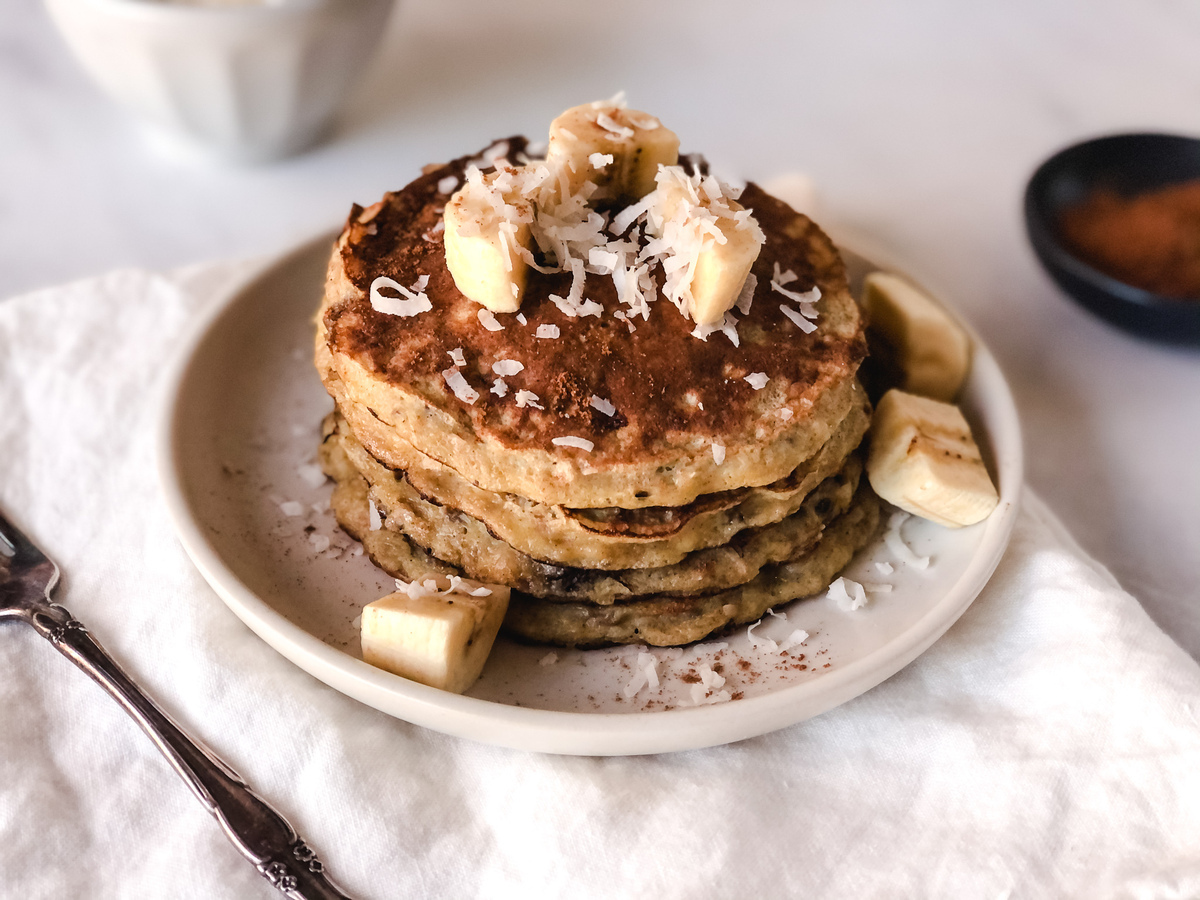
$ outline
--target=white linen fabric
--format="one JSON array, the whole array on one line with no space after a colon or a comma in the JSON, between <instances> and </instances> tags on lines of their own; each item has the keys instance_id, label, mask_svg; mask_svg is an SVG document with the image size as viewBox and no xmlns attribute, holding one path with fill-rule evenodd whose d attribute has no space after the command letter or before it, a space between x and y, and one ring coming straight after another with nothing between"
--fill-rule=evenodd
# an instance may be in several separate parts
<instances>
[{"instance_id":1,"label":"white linen fabric","mask_svg":"<svg viewBox=\"0 0 1200 900\"><path fill-rule=\"evenodd\" d=\"M1039 500L1027 493L1008 553L987 588L959 622L926 654L880 687L811 721L759 738L708 750L641 758L562 758L496 748L444 736L388 717L328 689L269 649L229 612L193 568L171 531L154 476L153 445L160 373L191 322L248 268L234 263L162 275L127 271L0 302L0 505L32 534L65 571L58 596L147 689L293 820L348 892L360 897L784 897L1179 898L1200 896L1200 667L1160 631L1103 567L1085 556ZM0 636L0 895L24 898L264 898L277 895L231 847L215 823L120 708L29 629L9 623Z\"/></svg>"}]
</instances>

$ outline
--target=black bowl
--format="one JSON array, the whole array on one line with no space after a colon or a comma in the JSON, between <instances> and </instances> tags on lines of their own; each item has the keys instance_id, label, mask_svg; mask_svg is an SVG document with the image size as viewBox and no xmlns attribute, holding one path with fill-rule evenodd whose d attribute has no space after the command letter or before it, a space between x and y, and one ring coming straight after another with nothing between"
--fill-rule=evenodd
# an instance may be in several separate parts
<instances>
[{"instance_id":1,"label":"black bowl","mask_svg":"<svg viewBox=\"0 0 1200 900\"><path fill-rule=\"evenodd\" d=\"M1041 263L1059 286L1077 302L1122 329L1153 339L1178 344L1200 344L1200 301L1167 297L1118 280L1090 266L1068 250L1060 236L1059 223L1063 210L1083 201L1095 188L1110 188L1124 195L1132 195L1200 177L1200 140L1168 134L1134 133L1098 138L1066 148L1042 164L1030 179L1024 198L1025 220L1029 238Z\"/></svg>"}]
</instances>

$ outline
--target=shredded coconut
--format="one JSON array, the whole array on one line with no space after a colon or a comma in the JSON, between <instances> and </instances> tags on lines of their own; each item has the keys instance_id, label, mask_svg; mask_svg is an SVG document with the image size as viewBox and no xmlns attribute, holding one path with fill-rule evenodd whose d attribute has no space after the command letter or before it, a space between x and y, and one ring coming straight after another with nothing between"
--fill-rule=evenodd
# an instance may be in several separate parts
<instances>
[{"instance_id":1,"label":"shredded coconut","mask_svg":"<svg viewBox=\"0 0 1200 900\"><path fill-rule=\"evenodd\" d=\"M326 476L319 464L306 464L298 467L297 472L299 476L309 487L314 488L320 487L326 480Z\"/></svg>"},{"instance_id":2,"label":"shredded coconut","mask_svg":"<svg viewBox=\"0 0 1200 900\"><path fill-rule=\"evenodd\" d=\"M694 668L701 681L691 686L690 693L691 699L694 704L699 705L706 702L711 704L731 700L731 693L726 690L719 690L726 684L723 676L715 671L707 664L701 663Z\"/></svg>"},{"instance_id":3,"label":"shredded coconut","mask_svg":"<svg viewBox=\"0 0 1200 900\"><path fill-rule=\"evenodd\" d=\"M792 418L794 414L792 410L788 406L780 409L778 414L784 421L788 421Z\"/></svg>"},{"instance_id":4,"label":"shredded coconut","mask_svg":"<svg viewBox=\"0 0 1200 900\"><path fill-rule=\"evenodd\" d=\"M459 184L459 178L455 175L448 175L437 182L437 189L440 194L448 195L453 193L457 188Z\"/></svg>"},{"instance_id":5,"label":"shredded coconut","mask_svg":"<svg viewBox=\"0 0 1200 900\"><path fill-rule=\"evenodd\" d=\"M611 417L616 413L616 408L611 402L593 394L590 399L589 406L595 409L605 415Z\"/></svg>"},{"instance_id":6,"label":"shredded coconut","mask_svg":"<svg viewBox=\"0 0 1200 900\"><path fill-rule=\"evenodd\" d=\"M588 159L594 169L602 169L613 162L614 158L612 154L604 154L596 152L589 155Z\"/></svg>"},{"instance_id":7,"label":"shredded coconut","mask_svg":"<svg viewBox=\"0 0 1200 900\"><path fill-rule=\"evenodd\" d=\"M916 570L924 570L928 568L930 563L930 557L917 555L904 540L901 534L902 525L911 517L909 513L902 511L898 511L890 516L885 534L885 544L891 552L903 562Z\"/></svg>"},{"instance_id":8,"label":"shredded coconut","mask_svg":"<svg viewBox=\"0 0 1200 900\"><path fill-rule=\"evenodd\" d=\"M297 501L286 501L279 504L279 507L285 516L292 517L296 517L302 515L304 511L303 504Z\"/></svg>"},{"instance_id":9,"label":"shredded coconut","mask_svg":"<svg viewBox=\"0 0 1200 900\"><path fill-rule=\"evenodd\" d=\"M763 650L768 653L777 653L779 650L779 644L771 638L754 634L754 629L763 623L761 618L747 628L747 638L751 646L757 650Z\"/></svg>"},{"instance_id":10,"label":"shredded coconut","mask_svg":"<svg viewBox=\"0 0 1200 900\"><path fill-rule=\"evenodd\" d=\"M779 653L789 653L794 648L803 644L810 636L808 632L802 629L795 629L779 645Z\"/></svg>"},{"instance_id":11,"label":"shredded coconut","mask_svg":"<svg viewBox=\"0 0 1200 900\"><path fill-rule=\"evenodd\" d=\"M557 339L560 335L560 330L557 325L549 324L544 324L537 327L535 334L537 338L546 339Z\"/></svg>"},{"instance_id":12,"label":"shredded coconut","mask_svg":"<svg viewBox=\"0 0 1200 900\"><path fill-rule=\"evenodd\" d=\"M764 388L769 381L769 377L764 372L757 372L746 376L744 379L750 386L756 390L760 390Z\"/></svg>"},{"instance_id":13,"label":"shredded coconut","mask_svg":"<svg viewBox=\"0 0 1200 900\"><path fill-rule=\"evenodd\" d=\"M880 573L885 575L890 574L894 571L894 567L888 561L877 561L873 564Z\"/></svg>"},{"instance_id":14,"label":"shredded coconut","mask_svg":"<svg viewBox=\"0 0 1200 900\"><path fill-rule=\"evenodd\" d=\"M519 361L512 359L502 359L492 364L492 371L499 376L512 376L518 374L524 369L524 365Z\"/></svg>"},{"instance_id":15,"label":"shredded coconut","mask_svg":"<svg viewBox=\"0 0 1200 900\"><path fill-rule=\"evenodd\" d=\"M442 376L453 393L460 401L473 405L479 398L478 392L471 387L462 374L457 368L452 367L441 372Z\"/></svg>"},{"instance_id":16,"label":"shredded coconut","mask_svg":"<svg viewBox=\"0 0 1200 900\"><path fill-rule=\"evenodd\" d=\"M373 532L378 531L382 528L382 518L373 499L369 497L368 501L369 511L369 530Z\"/></svg>"},{"instance_id":17,"label":"shredded coconut","mask_svg":"<svg viewBox=\"0 0 1200 900\"><path fill-rule=\"evenodd\" d=\"M635 134L634 130L618 123L610 116L606 113L601 113L597 114L596 122L601 128L622 139L632 138Z\"/></svg>"},{"instance_id":18,"label":"shredded coconut","mask_svg":"<svg viewBox=\"0 0 1200 900\"><path fill-rule=\"evenodd\" d=\"M448 584L442 589L438 578L429 578L407 582L401 579L394 580L397 592L404 593L412 599L419 599L426 596L456 594L477 597L490 596L493 592L492 588L482 583L452 575L447 578L442 575L441 580Z\"/></svg>"},{"instance_id":19,"label":"shredded coconut","mask_svg":"<svg viewBox=\"0 0 1200 900\"><path fill-rule=\"evenodd\" d=\"M838 607L846 612L856 610L867 605L868 601L863 585L844 577L840 577L830 584L827 596L832 600L837 603Z\"/></svg>"},{"instance_id":20,"label":"shredded coconut","mask_svg":"<svg viewBox=\"0 0 1200 900\"><path fill-rule=\"evenodd\" d=\"M328 536L314 533L309 536L309 542L313 547L314 551L318 554L325 552L330 547L331 541Z\"/></svg>"},{"instance_id":21,"label":"shredded coconut","mask_svg":"<svg viewBox=\"0 0 1200 900\"><path fill-rule=\"evenodd\" d=\"M489 309L482 307L477 311L477 318L485 329L493 332L503 330L504 326L498 321L494 313Z\"/></svg>"},{"instance_id":22,"label":"shredded coconut","mask_svg":"<svg viewBox=\"0 0 1200 900\"><path fill-rule=\"evenodd\" d=\"M508 393L508 387L503 378L497 377L493 383L490 392L502 398Z\"/></svg>"},{"instance_id":23,"label":"shredded coconut","mask_svg":"<svg viewBox=\"0 0 1200 900\"><path fill-rule=\"evenodd\" d=\"M584 438L576 436L564 436L551 439L552 443L558 446L573 447L590 452L594 447L594 443Z\"/></svg>"},{"instance_id":24,"label":"shredded coconut","mask_svg":"<svg viewBox=\"0 0 1200 900\"><path fill-rule=\"evenodd\" d=\"M466 366L466 362L463 348L457 348L448 352L448 353L456 367Z\"/></svg>"},{"instance_id":25,"label":"shredded coconut","mask_svg":"<svg viewBox=\"0 0 1200 900\"><path fill-rule=\"evenodd\" d=\"M530 391L524 390L518 390L516 394L516 404L519 408L530 407L540 410L544 410L544 407L540 404L538 395Z\"/></svg>"},{"instance_id":26,"label":"shredded coconut","mask_svg":"<svg viewBox=\"0 0 1200 900\"><path fill-rule=\"evenodd\" d=\"M784 304L781 304L779 308L784 315L804 333L810 333L816 330L817 326L811 321L803 317L800 312L792 309Z\"/></svg>"},{"instance_id":27,"label":"shredded coconut","mask_svg":"<svg viewBox=\"0 0 1200 900\"><path fill-rule=\"evenodd\" d=\"M527 319L523 313L517 313L516 316L517 321L523 326L528 324Z\"/></svg>"},{"instance_id":28,"label":"shredded coconut","mask_svg":"<svg viewBox=\"0 0 1200 900\"><path fill-rule=\"evenodd\" d=\"M658 660L654 655L644 650L640 649L634 667L634 672L632 678L623 688L623 693L626 698L632 698L644 687L648 687L652 690L657 689L660 683L657 671Z\"/></svg>"},{"instance_id":29,"label":"shredded coconut","mask_svg":"<svg viewBox=\"0 0 1200 900\"><path fill-rule=\"evenodd\" d=\"M393 279L386 276L378 276L372 283L370 289L370 301L372 308L381 313L403 317L410 317L432 309L432 303L424 292L429 276L423 276L410 288L405 288ZM381 293L385 287L400 293L400 297L385 296Z\"/></svg>"},{"instance_id":30,"label":"shredded coconut","mask_svg":"<svg viewBox=\"0 0 1200 900\"><path fill-rule=\"evenodd\" d=\"M724 445L714 442L713 443L711 448L714 461L717 465L722 465L726 456L726 449Z\"/></svg>"}]
</instances>

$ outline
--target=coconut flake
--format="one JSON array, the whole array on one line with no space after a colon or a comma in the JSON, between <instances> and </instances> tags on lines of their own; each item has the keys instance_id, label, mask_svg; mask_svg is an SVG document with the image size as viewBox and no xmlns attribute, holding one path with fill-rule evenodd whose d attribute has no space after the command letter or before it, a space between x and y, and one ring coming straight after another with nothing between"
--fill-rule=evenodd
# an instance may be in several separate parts
<instances>
[{"instance_id":1,"label":"coconut flake","mask_svg":"<svg viewBox=\"0 0 1200 900\"><path fill-rule=\"evenodd\" d=\"M368 498L369 514L369 530L373 532L381 530L383 524L383 520L373 499L374 498Z\"/></svg>"},{"instance_id":2,"label":"coconut flake","mask_svg":"<svg viewBox=\"0 0 1200 900\"><path fill-rule=\"evenodd\" d=\"M453 393L461 401L473 406L479 397L478 392L472 388L458 369L453 367L441 372L442 376Z\"/></svg>"},{"instance_id":3,"label":"coconut flake","mask_svg":"<svg viewBox=\"0 0 1200 900\"><path fill-rule=\"evenodd\" d=\"M520 408L530 407L544 411L544 407L540 404L538 395L530 391L524 390L518 390L516 394L516 405Z\"/></svg>"},{"instance_id":4,"label":"coconut flake","mask_svg":"<svg viewBox=\"0 0 1200 900\"><path fill-rule=\"evenodd\" d=\"M523 326L528 324L527 319L523 313L517 313L516 316L517 321Z\"/></svg>"},{"instance_id":5,"label":"coconut flake","mask_svg":"<svg viewBox=\"0 0 1200 900\"><path fill-rule=\"evenodd\" d=\"M756 391L763 389L769 381L769 376L762 372L758 372L745 376L744 380Z\"/></svg>"},{"instance_id":6,"label":"coconut flake","mask_svg":"<svg viewBox=\"0 0 1200 900\"><path fill-rule=\"evenodd\" d=\"M437 189L439 193L448 195L453 193L457 189L460 180L458 176L452 174L444 177L437 182Z\"/></svg>"},{"instance_id":7,"label":"coconut flake","mask_svg":"<svg viewBox=\"0 0 1200 900\"><path fill-rule=\"evenodd\" d=\"M783 304L779 307L782 313L797 326L803 333L810 333L816 330L817 326L811 321L805 318L798 312Z\"/></svg>"},{"instance_id":8,"label":"coconut flake","mask_svg":"<svg viewBox=\"0 0 1200 900\"><path fill-rule=\"evenodd\" d=\"M610 417L616 413L616 406L609 401L594 394L590 397L589 406L597 410L603 414Z\"/></svg>"},{"instance_id":9,"label":"coconut flake","mask_svg":"<svg viewBox=\"0 0 1200 900\"><path fill-rule=\"evenodd\" d=\"M403 317L410 317L432 309L432 303L423 291L429 277L423 276L411 289L405 288L393 279L386 276L378 276L372 283L370 289L370 301L372 308L381 313ZM401 297L392 297L381 294L384 287L401 293Z\"/></svg>"},{"instance_id":10,"label":"coconut flake","mask_svg":"<svg viewBox=\"0 0 1200 900\"><path fill-rule=\"evenodd\" d=\"M722 465L726 456L726 450L725 446L714 441L711 446L712 454L714 461L717 465Z\"/></svg>"},{"instance_id":11,"label":"coconut flake","mask_svg":"<svg viewBox=\"0 0 1200 900\"><path fill-rule=\"evenodd\" d=\"M777 653L779 650L779 645L773 639L763 636L754 635L754 629L763 623L761 618L747 628L747 638L751 646L756 650L763 650L768 653Z\"/></svg>"},{"instance_id":12,"label":"coconut flake","mask_svg":"<svg viewBox=\"0 0 1200 900\"><path fill-rule=\"evenodd\" d=\"M476 597L490 596L493 592L492 588L483 583L451 575L446 579L447 587L441 588L438 579L433 577L407 582L401 579L394 579L397 592L403 593L415 600L428 596L439 595L445 596L455 594Z\"/></svg>"},{"instance_id":13,"label":"coconut flake","mask_svg":"<svg viewBox=\"0 0 1200 900\"><path fill-rule=\"evenodd\" d=\"M607 100L597 100L590 103L591 108L599 110L608 107L614 107L618 109L624 109L627 107L626 90L620 90Z\"/></svg>"},{"instance_id":14,"label":"coconut flake","mask_svg":"<svg viewBox=\"0 0 1200 900\"><path fill-rule=\"evenodd\" d=\"M888 561L877 561L873 564L880 573L885 575L893 573L894 567Z\"/></svg>"},{"instance_id":15,"label":"coconut flake","mask_svg":"<svg viewBox=\"0 0 1200 900\"><path fill-rule=\"evenodd\" d=\"M802 629L796 629L789 634L779 645L779 653L788 653L794 648L803 644L810 636L808 632Z\"/></svg>"},{"instance_id":16,"label":"coconut flake","mask_svg":"<svg viewBox=\"0 0 1200 900\"><path fill-rule=\"evenodd\" d=\"M543 667L549 666L557 663L559 658L556 652L551 651L539 659L539 665Z\"/></svg>"},{"instance_id":17,"label":"coconut flake","mask_svg":"<svg viewBox=\"0 0 1200 900\"><path fill-rule=\"evenodd\" d=\"M551 439L554 445L560 446L577 448L589 452L593 450L594 446L593 442L584 438L576 436L564 436Z\"/></svg>"},{"instance_id":18,"label":"coconut flake","mask_svg":"<svg viewBox=\"0 0 1200 900\"><path fill-rule=\"evenodd\" d=\"M314 533L309 535L309 541L313 548L316 554L320 554L329 549L331 542L330 537L320 534Z\"/></svg>"},{"instance_id":19,"label":"coconut flake","mask_svg":"<svg viewBox=\"0 0 1200 900\"><path fill-rule=\"evenodd\" d=\"M482 326L489 331L496 332L504 329L504 327L497 319L494 313L489 309L485 307L479 309L477 313L477 317Z\"/></svg>"},{"instance_id":20,"label":"coconut flake","mask_svg":"<svg viewBox=\"0 0 1200 900\"><path fill-rule=\"evenodd\" d=\"M720 690L725 684L725 678L715 671L708 664L700 663L695 668L695 672L701 679L699 683L693 684L690 690L691 699L694 704L726 702L732 698L728 690Z\"/></svg>"},{"instance_id":21,"label":"coconut flake","mask_svg":"<svg viewBox=\"0 0 1200 900\"><path fill-rule=\"evenodd\" d=\"M314 488L319 487L325 483L327 477L321 468L319 464L306 464L298 467L297 472L299 476L309 487Z\"/></svg>"},{"instance_id":22,"label":"coconut flake","mask_svg":"<svg viewBox=\"0 0 1200 900\"><path fill-rule=\"evenodd\" d=\"M596 124L617 137L623 139L631 138L635 134L634 130L618 123L610 116L606 113L601 112L597 115Z\"/></svg>"},{"instance_id":23,"label":"coconut flake","mask_svg":"<svg viewBox=\"0 0 1200 900\"><path fill-rule=\"evenodd\" d=\"M508 386L503 378L496 378L490 390L490 392L502 398L508 393Z\"/></svg>"},{"instance_id":24,"label":"coconut flake","mask_svg":"<svg viewBox=\"0 0 1200 900\"><path fill-rule=\"evenodd\" d=\"M840 577L830 584L827 596L837 604L839 608L845 611L851 611L856 610L867 605L868 601L866 594L862 585L844 577Z\"/></svg>"},{"instance_id":25,"label":"coconut flake","mask_svg":"<svg viewBox=\"0 0 1200 900\"><path fill-rule=\"evenodd\" d=\"M792 410L788 407L784 407L778 410L778 414L783 421L787 421L791 419L794 414Z\"/></svg>"},{"instance_id":26,"label":"coconut flake","mask_svg":"<svg viewBox=\"0 0 1200 900\"><path fill-rule=\"evenodd\" d=\"M456 367L466 366L466 362L463 348L460 347L448 352L448 353Z\"/></svg>"},{"instance_id":27,"label":"coconut flake","mask_svg":"<svg viewBox=\"0 0 1200 900\"><path fill-rule=\"evenodd\" d=\"M558 326L553 324L543 324L538 326L534 336L543 339L557 339L560 335L560 330Z\"/></svg>"},{"instance_id":28,"label":"coconut flake","mask_svg":"<svg viewBox=\"0 0 1200 900\"><path fill-rule=\"evenodd\" d=\"M928 568L930 563L930 557L917 555L904 540L901 534L901 527L910 517L909 513L902 511L898 511L890 516L885 537L885 544L891 552L906 564L918 570L924 570Z\"/></svg>"},{"instance_id":29,"label":"coconut flake","mask_svg":"<svg viewBox=\"0 0 1200 900\"><path fill-rule=\"evenodd\" d=\"M304 505L297 501L286 501L279 504L279 508L286 517L296 517L304 514Z\"/></svg>"},{"instance_id":30,"label":"coconut flake","mask_svg":"<svg viewBox=\"0 0 1200 900\"><path fill-rule=\"evenodd\" d=\"M502 376L513 376L519 373L524 369L524 365L519 361L512 359L501 359L492 364L492 371L496 374Z\"/></svg>"},{"instance_id":31,"label":"coconut flake","mask_svg":"<svg viewBox=\"0 0 1200 900\"><path fill-rule=\"evenodd\" d=\"M594 169L602 169L613 162L614 158L612 154L605 154L596 152L589 155L588 159Z\"/></svg>"}]
</instances>

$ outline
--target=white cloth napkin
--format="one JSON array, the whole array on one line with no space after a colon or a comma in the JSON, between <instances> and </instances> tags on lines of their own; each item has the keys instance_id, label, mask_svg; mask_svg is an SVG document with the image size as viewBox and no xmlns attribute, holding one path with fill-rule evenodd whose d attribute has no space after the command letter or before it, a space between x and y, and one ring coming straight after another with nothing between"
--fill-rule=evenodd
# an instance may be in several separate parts
<instances>
[{"instance_id":1,"label":"white cloth napkin","mask_svg":"<svg viewBox=\"0 0 1200 900\"><path fill-rule=\"evenodd\" d=\"M139 680L296 823L344 887L360 897L755 897L1183 898L1200 896L1200 672L1098 564L1085 556L1037 498L1027 494L1010 549L988 587L952 630L917 662L867 694L809 722L731 746L654 758L562 758L505 750L450 738L385 716L336 693L275 654L228 611L195 571L171 532L155 481L152 451L160 372L188 326L246 266L195 268L165 277L129 270L0 303L0 505L24 524L66 573L58 596ZM140 731L100 690L23 625L0 626L0 895L24 898L243 898L277 896L241 858Z\"/></svg>"}]
</instances>

